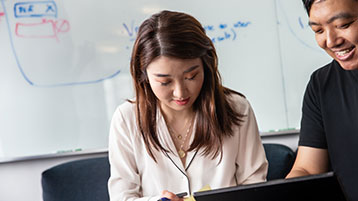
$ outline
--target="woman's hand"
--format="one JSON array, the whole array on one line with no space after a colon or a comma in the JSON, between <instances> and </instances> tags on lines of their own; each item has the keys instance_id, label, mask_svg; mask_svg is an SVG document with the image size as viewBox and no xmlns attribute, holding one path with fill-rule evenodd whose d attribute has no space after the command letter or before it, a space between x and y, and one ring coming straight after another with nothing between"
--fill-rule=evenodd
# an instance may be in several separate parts
<instances>
[{"instance_id":1,"label":"woman's hand","mask_svg":"<svg viewBox=\"0 0 358 201\"><path fill-rule=\"evenodd\" d=\"M170 199L172 201L184 201L184 198L180 198L176 196L177 195L173 193L166 190L163 190L161 196L163 199L164 197Z\"/></svg>"}]
</instances>

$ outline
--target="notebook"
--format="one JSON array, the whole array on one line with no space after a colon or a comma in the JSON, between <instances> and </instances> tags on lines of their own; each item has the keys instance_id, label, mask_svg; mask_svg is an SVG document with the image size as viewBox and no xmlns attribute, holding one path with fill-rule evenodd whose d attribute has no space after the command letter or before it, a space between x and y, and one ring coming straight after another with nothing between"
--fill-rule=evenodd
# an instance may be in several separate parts
<instances>
[{"instance_id":1,"label":"notebook","mask_svg":"<svg viewBox=\"0 0 358 201\"><path fill-rule=\"evenodd\" d=\"M194 197L196 201L273 201L279 201L302 200L306 201L311 200L319 201L324 200L344 201L346 200L339 183L333 172L329 172L327 173L294 178L273 180L265 182L253 184L224 188L201 192L194 192Z\"/></svg>"}]
</instances>

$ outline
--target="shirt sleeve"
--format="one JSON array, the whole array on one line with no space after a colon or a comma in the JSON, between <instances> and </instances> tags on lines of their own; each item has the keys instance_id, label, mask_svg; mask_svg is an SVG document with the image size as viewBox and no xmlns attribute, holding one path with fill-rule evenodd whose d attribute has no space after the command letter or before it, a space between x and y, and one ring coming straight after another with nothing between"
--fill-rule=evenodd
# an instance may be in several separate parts
<instances>
[{"instance_id":1,"label":"shirt sleeve","mask_svg":"<svg viewBox=\"0 0 358 201\"><path fill-rule=\"evenodd\" d=\"M239 143L239 153L236 161L237 165L236 177L238 184L247 184L261 182L266 181L266 179L268 168L268 164L263 146L261 141L255 116L253 111L249 103L245 100L247 106L245 110L245 116L243 120L242 124L239 129L240 134Z\"/></svg>"},{"instance_id":2,"label":"shirt sleeve","mask_svg":"<svg viewBox=\"0 0 358 201\"><path fill-rule=\"evenodd\" d=\"M306 146L318 148L327 148L326 139L323 125L320 96L319 79L316 71L311 77L306 89L303 102L302 111L302 116L300 133L299 146Z\"/></svg>"},{"instance_id":3,"label":"shirt sleeve","mask_svg":"<svg viewBox=\"0 0 358 201\"><path fill-rule=\"evenodd\" d=\"M159 199L159 196L147 197L142 197L141 192L141 182L136 163L135 156L134 152L135 146L131 137L135 129L129 129L126 123L120 108L117 108L114 114L111 122L109 138L109 152L110 170L111 175L108 182L108 187L110 199L112 201L155 201Z\"/></svg>"}]
</instances>

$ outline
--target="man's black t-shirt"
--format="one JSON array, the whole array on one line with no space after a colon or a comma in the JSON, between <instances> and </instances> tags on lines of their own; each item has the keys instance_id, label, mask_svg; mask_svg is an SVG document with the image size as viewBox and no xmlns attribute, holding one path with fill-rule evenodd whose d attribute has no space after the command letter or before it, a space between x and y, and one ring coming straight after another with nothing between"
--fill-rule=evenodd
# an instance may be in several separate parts
<instances>
[{"instance_id":1,"label":"man's black t-shirt","mask_svg":"<svg viewBox=\"0 0 358 201\"><path fill-rule=\"evenodd\" d=\"M332 168L343 186L345 192L350 200L358 200L358 70L354 70L348 71L343 69L336 60L317 70L313 73L306 89L303 103L301 127L299 146L306 146L327 149L328 151Z\"/></svg>"}]
</instances>

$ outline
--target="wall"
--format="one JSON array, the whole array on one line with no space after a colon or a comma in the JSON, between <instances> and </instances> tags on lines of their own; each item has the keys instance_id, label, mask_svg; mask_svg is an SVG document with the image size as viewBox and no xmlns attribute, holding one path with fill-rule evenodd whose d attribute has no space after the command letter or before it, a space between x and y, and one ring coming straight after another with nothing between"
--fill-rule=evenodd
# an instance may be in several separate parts
<instances>
[{"instance_id":1,"label":"wall","mask_svg":"<svg viewBox=\"0 0 358 201\"><path fill-rule=\"evenodd\" d=\"M217 50L219 61L219 69L225 86L243 93L250 102L255 112L261 132L276 132L281 129L294 129L299 127L300 111L303 91L312 71L331 59L316 45L312 31L307 26L307 16L300 1L274 0L206 0L204 8L201 1L182 0L178 1L156 0L138 0L134 2L117 0L96 1L90 0L50 0L46 1L26 0L0 0L0 115L0 135L0 161L13 157L33 156L79 149L97 149L106 148L109 123L115 107L126 99L133 97L129 67L130 54L139 24L150 15L163 9L183 11L195 16L203 25Z\"/></svg>"}]
</instances>

